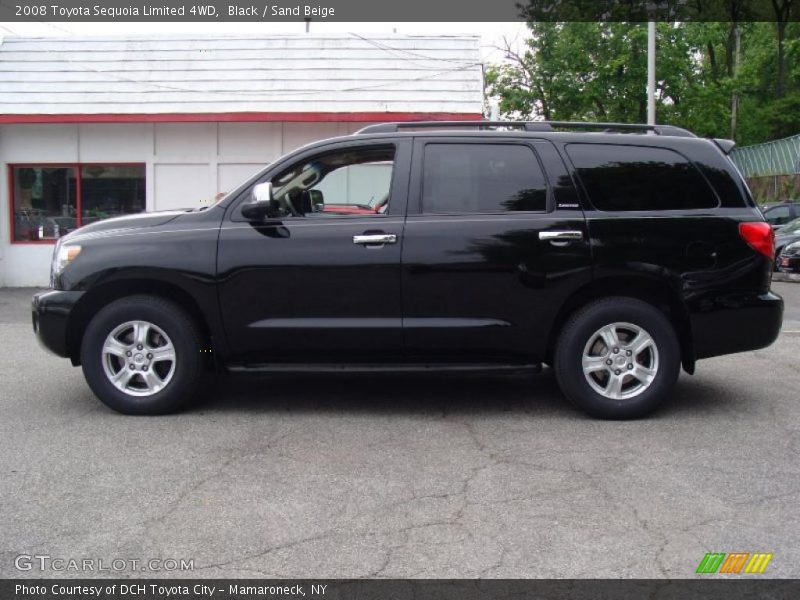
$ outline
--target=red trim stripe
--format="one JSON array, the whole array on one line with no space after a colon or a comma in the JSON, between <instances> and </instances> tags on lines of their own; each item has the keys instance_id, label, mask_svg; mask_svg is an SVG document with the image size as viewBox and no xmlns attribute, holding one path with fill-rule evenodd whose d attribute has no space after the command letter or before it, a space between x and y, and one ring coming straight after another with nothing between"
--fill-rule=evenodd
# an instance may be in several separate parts
<instances>
[{"instance_id":1,"label":"red trim stripe","mask_svg":"<svg viewBox=\"0 0 800 600\"><path fill-rule=\"evenodd\" d=\"M460 113L388 112L384 113L366 112L230 112L228 113L207 113L115 114L111 113L97 114L0 114L0 124L71 123L149 123L172 122L369 122L413 121L436 120L469 121L483 119L480 113Z\"/></svg>"}]
</instances>

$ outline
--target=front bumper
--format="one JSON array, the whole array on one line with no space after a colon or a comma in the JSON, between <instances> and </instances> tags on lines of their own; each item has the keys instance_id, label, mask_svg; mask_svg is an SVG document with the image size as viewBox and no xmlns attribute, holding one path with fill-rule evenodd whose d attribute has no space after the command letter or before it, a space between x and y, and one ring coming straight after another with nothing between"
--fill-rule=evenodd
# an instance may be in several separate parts
<instances>
[{"instance_id":1,"label":"front bumper","mask_svg":"<svg viewBox=\"0 0 800 600\"><path fill-rule=\"evenodd\" d=\"M33 330L41 344L48 350L61 357L69 357L68 330L69 319L73 309L84 292L49 290L34 294L32 301L32 318Z\"/></svg>"},{"instance_id":2,"label":"front bumper","mask_svg":"<svg viewBox=\"0 0 800 600\"><path fill-rule=\"evenodd\" d=\"M778 263L778 268L781 272L792 273L800 273L800 255L791 255L793 256L780 255Z\"/></svg>"},{"instance_id":3,"label":"front bumper","mask_svg":"<svg viewBox=\"0 0 800 600\"><path fill-rule=\"evenodd\" d=\"M777 338L781 329L783 313L783 299L772 292L764 293L739 293L727 294L709 302L690 315L695 354L698 359L764 348L772 344Z\"/></svg>"}]
</instances>

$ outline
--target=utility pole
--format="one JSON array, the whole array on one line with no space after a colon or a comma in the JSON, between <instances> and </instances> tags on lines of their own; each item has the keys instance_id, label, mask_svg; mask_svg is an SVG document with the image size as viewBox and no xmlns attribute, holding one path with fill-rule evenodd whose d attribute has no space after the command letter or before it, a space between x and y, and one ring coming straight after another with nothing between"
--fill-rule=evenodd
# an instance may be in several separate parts
<instances>
[{"instance_id":1,"label":"utility pole","mask_svg":"<svg viewBox=\"0 0 800 600\"><path fill-rule=\"evenodd\" d=\"M732 70L734 81L734 89L731 95L731 139L735 140L737 128L739 97L735 87L739 69L741 46L741 32L738 23L733 23L734 49L733 66Z\"/></svg>"},{"instance_id":2,"label":"utility pole","mask_svg":"<svg viewBox=\"0 0 800 600\"><path fill-rule=\"evenodd\" d=\"M647 121L649 125L655 125L656 121L656 99L655 94L656 72L656 23L653 21L648 21L648 49L647 53L648 63L648 69L647 92L648 98Z\"/></svg>"}]
</instances>

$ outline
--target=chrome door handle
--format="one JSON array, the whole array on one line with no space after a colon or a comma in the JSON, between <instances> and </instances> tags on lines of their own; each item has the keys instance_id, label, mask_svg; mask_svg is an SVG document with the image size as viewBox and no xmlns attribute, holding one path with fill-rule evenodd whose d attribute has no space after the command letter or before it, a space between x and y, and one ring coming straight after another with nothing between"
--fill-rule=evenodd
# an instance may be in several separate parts
<instances>
[{"instance_id":1,"label":"chrome door handle","mask_svg":"<svg viewBox=\"0 0 800 600\"><path fill-rule=\"evenodd\" d=\"M353 235L353 244L371 245L386 244L393 244L397 242L397 238L396 234L367 234L363 235Z\"/></svg>"},{"instance_id":2,"label":"chrome door handle","mask_svg":"<svg viewBox=\"0 0 800 600\"><path fill-rule=\"evenodd\" d=\"M553 242L579 240L583 239L583 232L576 230L562 230L558 231L540 231L538 235L540 240L553 241Z\"/></svg>"}]
</instances>

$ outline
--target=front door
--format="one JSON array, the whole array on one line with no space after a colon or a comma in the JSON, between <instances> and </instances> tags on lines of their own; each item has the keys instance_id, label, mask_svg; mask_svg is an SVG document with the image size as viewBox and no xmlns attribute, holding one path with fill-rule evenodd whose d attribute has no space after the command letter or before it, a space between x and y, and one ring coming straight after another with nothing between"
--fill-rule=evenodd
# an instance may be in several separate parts
<instances>
[{"instance_id":1,"label":"front door","mask_svg":"<svg viewBox=\"0 0 800 600\"><path fill-rule=\"evenodd\" d=\"M550 328L566 297L591 279L591 262L585 221L571 179L555 147L549 141L515 138L420 137L416 138L403 251L404 328L408 355L413 360L452 362L501 362L516 363L543 360Z\"/></svg>"},{"instance_id":2,"label":"front door","mask_svg":"<svg viewBox=\"0 0 800 600\"><path fill-rule=\"evenodd\" d=\"M315 363L380 362L402 355L402 304L400 282L400 259L410 157L410 141L374 140L357 144L332 144L323 150L309 151L267 173L260 181L271 181L276 215L261 222L248 222L239 212L248 195L231 208L220 233L218 261L220 303L228 339L235 361L250 363Z\"/></svg>"}]
</instances>

